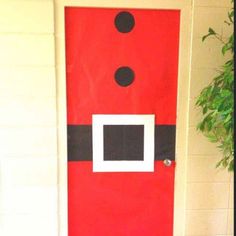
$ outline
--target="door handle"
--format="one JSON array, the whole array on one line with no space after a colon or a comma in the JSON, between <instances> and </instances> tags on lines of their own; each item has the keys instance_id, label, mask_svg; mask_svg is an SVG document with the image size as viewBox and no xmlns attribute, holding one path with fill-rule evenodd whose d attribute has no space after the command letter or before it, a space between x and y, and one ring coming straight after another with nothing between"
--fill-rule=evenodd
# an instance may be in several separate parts
<instances>
[{"instance_id":1,"label":"door handle","mask_svg":"<svg viewBox=\"0 0 236 236\"><path fill-rule=\"evenodd\" d=\"M171 167L172 161L168 159L167 159L166 158L163 162L165 166L169 167L170 165Z\"/></svg>"}]
</instances>

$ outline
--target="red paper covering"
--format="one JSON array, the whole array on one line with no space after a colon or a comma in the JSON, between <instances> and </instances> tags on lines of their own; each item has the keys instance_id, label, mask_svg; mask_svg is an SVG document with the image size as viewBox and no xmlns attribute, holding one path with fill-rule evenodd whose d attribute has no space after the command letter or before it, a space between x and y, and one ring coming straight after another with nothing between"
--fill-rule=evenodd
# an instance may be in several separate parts
<instances>
[{"instance_id":1,"label":"red paper covering","mask_svg":"<svg viewBox=\"0 0 236 236\"><path fill-rule=\"evenodd\" d=\"M170 167L165 167L162 161L155 161L155 172L151 173L92 173L92 162L85 162L68 162L69 183L69 236L173 236L173 211L174 173L175 163Z\"/></svg>"},{"instance_id":2,"label":"red paper covering","mask_svg":"<svg viewBox=\"0 0 236 236\"><path fill-rule=\"evenodd\" d=\"M128 10L134 17L136 26L128 33L119 33L114 24L115 16L124 9L107 9L67 7L65 13L67 98L68 125L92 125L91 114L155 114L156 120L155 125L176 125L176 108L179 30L180 12L176 10ZM92 173L92 161L69 161L68 166L68 180L69 236L173 236L173 214L174 176L175 162L169 167L165 167L162 161L155 161L155 171L151 173ZM134 83L126 87L122 87L117 84L114 78L115 71L122 66L128 66L134 71L135 75Z\"/></svg>"},{"instance_id":3,"label":"red paper covering","mask_svg":"<svg viewBox=\"0 0 236 236\"><path fill-rule=\"evenodd\" d=\"M121 33L115 28L114 21L116 15L122 10L113 9L66 8L66 19L65 23L66 35L67 94L68 108L68 124L91 124L91 118L92 114L156 114L156 124L175 124L176 120L176 107L177 85L179 30L179 21L180 11L154 10L128 10L134 15L135 21L135 25L132 31L128 33ZM121 87L115 82L114 75L116 70L122 66L128 66L135 72L135 80L129 87Z\"/></svg>"}]
</instances>

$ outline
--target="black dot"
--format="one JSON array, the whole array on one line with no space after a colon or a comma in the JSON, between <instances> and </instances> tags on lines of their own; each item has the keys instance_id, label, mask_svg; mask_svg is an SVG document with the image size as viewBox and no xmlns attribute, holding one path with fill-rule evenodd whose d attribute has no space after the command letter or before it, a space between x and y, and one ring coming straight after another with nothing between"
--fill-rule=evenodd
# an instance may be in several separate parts
<instances>
[{"instance_id":1,"label":"black dot","mask_svg":"<svg viewBox=\"0 0 236 236\"><path fill-rule=\"evenodd\" d=\"M130 32L133 28L135 24L135 21L133 15L131 13L123 11L123 12L118 13L115 19L115 25L118 31L122 33L126 33Z\"/></svg>"},{"instance_id":2,"label":"black dot","mask_svg":"<svg viewBox=\"0 0 236 236\"><path fill-rule=\"evenodd\" d=\"M125 87L129 85L134 81L134 77L135 77L134 73L132 69L128 67L121 67L117 69L115 73L115 79L117 83L121 86Z\"/></svg>"}]
</instances>

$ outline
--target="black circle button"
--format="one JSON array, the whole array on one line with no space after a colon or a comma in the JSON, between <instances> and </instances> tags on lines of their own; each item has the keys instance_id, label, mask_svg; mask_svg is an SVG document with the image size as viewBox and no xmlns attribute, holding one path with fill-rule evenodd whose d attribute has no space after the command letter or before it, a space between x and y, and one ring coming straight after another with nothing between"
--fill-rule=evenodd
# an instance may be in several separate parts
<instances>
[{"instance_id":1,"label":"black circle button","mask_svg":"<svg viewBox=\"0 0 236 236\"><path fill-rule=\"evenodd\" d=\"M121 86L125 87L130 85L134 80L135 75L132 69L128 67L121 67L117 69L115 73L115 79L117 83Z\"/></svg>"},{"instance_id":2,"label":"black circle button","mask_svg":"<svg viewBox=\"0 0 236 236\"><path fill-rule=\"evenodd\" d=\"M135 21L133 15L130 13L125 11L121 11L123 12L118 13L116 17L115 18L115 25L118 31L122 33L126 33L130 32L133 28L135 24Z\"/></svg>"}]
</instances>

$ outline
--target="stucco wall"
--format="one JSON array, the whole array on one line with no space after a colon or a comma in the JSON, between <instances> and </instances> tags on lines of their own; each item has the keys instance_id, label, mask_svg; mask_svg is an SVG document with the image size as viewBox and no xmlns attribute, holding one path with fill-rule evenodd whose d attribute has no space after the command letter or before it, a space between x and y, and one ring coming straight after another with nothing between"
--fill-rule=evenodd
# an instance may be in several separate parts
<instances>
[{"instance_id":1,"label":"stucco wall","mask_svg":"<svg viewBox=\"0 0 236 236\"><path fill-rule=\"evenodd\" d=\"M0 0L0 7L0 171L0 235L7 236L23 235L28 236L49 236L60 235L66 236L67 229L66 182L66 167L66 159L60 157L66 154L65 140L66 134L66 123L65 116L58 116L58 111L65 109L66 105L64 99L65 76L63 51L57 48L64 44L63 38L60 34L64 20L59 3L74 5L79 3L75 0ZM232 219L233 207L233 177L226 172L214 170L214 166L220 155L214 146L208 143L204 137L196 132L195 128L198 116L198 112L193 108L194 100L200 89L207 83L214 73L214 69L223 62L220 52L220 45L214 40L209 40L201 44L201 38L210 26L227 36L230 31L222 25L229 7L229 0L195 0L194 4L188 0L179 1L175 0L131 1L114 1L94 0L90 2L95 6L115 5L119 6L128 5L137 7L162 6L169 4L171 9L185 3L189 7L189 28L192 28L192 40L187 39L192 45L191 68L189 77L190 87L186 86L185 90L189 93L190 99L186 101L189 120L186 120L188 129L187 136L183 135L188 145L186 163L179 163L178 177L182 174L181 180L185 189L177 188L180 193L176 203L180 203L177 208L176 222L183 222L183 229L176 226L175 236L201 236L233 235ZM183 51L182 57L189 56L188 52ZM187 175L181 173L183 167L184 171L187 166ZM86 5L86 1L79 1ZM65 138L58 139L58 135Z\"/></svg>"}]
</instances>

